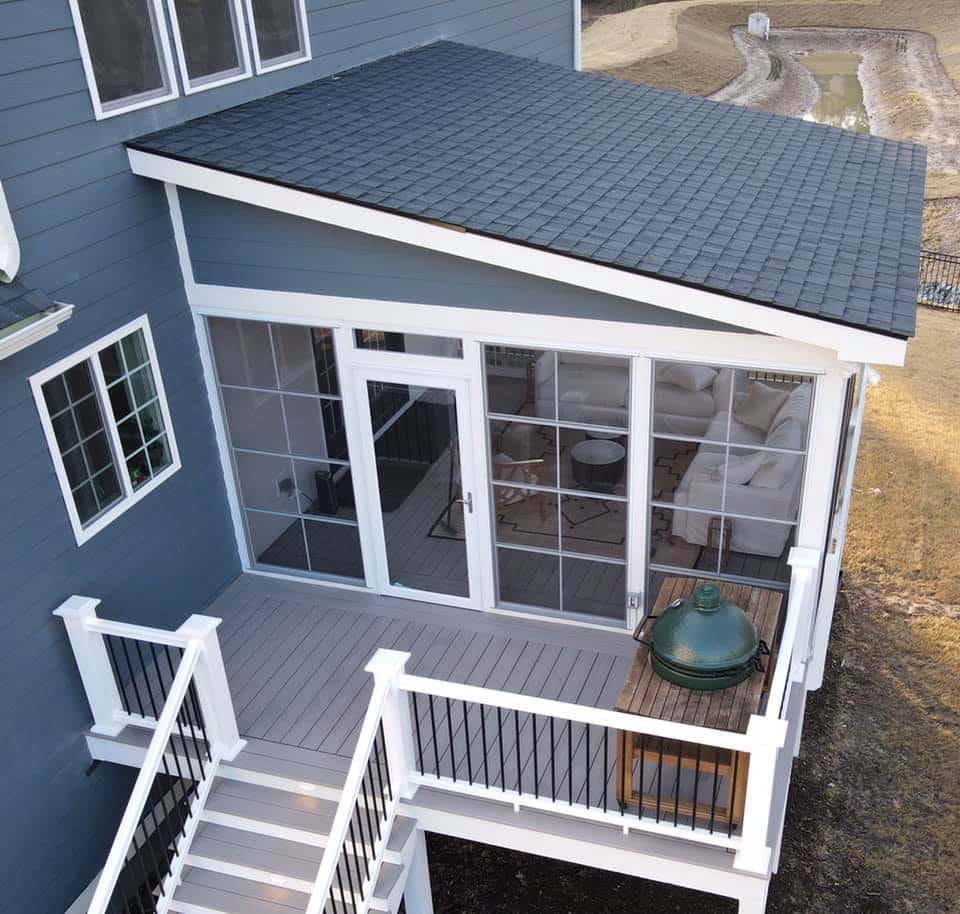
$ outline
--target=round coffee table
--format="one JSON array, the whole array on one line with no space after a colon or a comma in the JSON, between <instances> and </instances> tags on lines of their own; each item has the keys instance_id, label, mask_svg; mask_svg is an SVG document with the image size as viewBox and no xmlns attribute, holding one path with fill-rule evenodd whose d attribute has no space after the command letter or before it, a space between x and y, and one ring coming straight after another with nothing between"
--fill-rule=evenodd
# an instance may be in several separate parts
<instances>
[{"instance_id":1,"label":"round coffee table","mask_svg":"<svg viewBox=\"0 0 960 914\"><path fill-rule=\"evenodd\" d=\"M621 443L607 439L590 439L574 444L570 451L572 472L575 480L580 486L593 491L611 492L623 477L626 459L626 449Z\"/></svg>"}]
</instances>

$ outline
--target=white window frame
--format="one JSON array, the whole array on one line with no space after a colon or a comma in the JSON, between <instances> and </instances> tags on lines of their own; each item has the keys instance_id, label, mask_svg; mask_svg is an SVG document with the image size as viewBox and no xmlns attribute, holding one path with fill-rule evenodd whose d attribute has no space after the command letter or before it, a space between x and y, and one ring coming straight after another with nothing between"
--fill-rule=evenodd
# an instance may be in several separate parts
<instances>
[{"instance_id":1,"label":"white window frame","mask_svg":"<svg viewBox=\"0 0 960 914\"><path fill-rule=\"evenodd\" d=\"M298 17L298 21L302 42L302 54L296 57L287 56L276 59L276 62L264 62L261 56L252 0L245 0L245 4L248 18L255 66L257 75L271 72L300 64L312 59L312 54L305 0L293 0Z\"/></svg>"},{"instance_id":2,"label":"white window frame","mask_svg":"<svg viewBox=\"0 0 960 914\"><path fill-rule=\"evenodd\" d=\"M32 376L29 380L57 477L78 546L82 545L144 498L181 468L181 462L160 369L147 316L143 315ZM84 361L89 361L95 390L100 404L105 431L110 442L122 494L120 500L84 526L79 517L42 388L45 383ZM116 422L112 412L104 376L97 355L103 350L138 330L142 331L149 357L158 402L164 422L171 459L170 465L134 491L120 446Z\"/></svg>"},{"instance_id":3,"label":"white window frame","mask_svg":"<svg viewBox=\"0 0 960 914\"><path fill-rule=\"evenodd\" d=\"M173 64L172 52L162 0L144 0L152 10L156 25L158 61L170 90L165 94L146 97L142 94L131 96L128 102L120 101L104 104L101 99L78 0L69 0L81 57L96 120L106 119L165 102L179 96L179 90Z\"/></svg>"},{"instance_id":4,"label":"white window frame","mask_svg":"<svg viewBox=\"0 0 960 914\"><path fill-rule=\"evenodd\" d=\"M178 65L185 96L226 85L252 76L251 64L244 12L240 0L228 0L228 5L232 10L237 41L237 52L239 64L241 68L240 72L222 76L215 74L192 81L188 72L186 54L175 0L167 0L170 21L172 26Z\"/></svg>"}]
</instances>

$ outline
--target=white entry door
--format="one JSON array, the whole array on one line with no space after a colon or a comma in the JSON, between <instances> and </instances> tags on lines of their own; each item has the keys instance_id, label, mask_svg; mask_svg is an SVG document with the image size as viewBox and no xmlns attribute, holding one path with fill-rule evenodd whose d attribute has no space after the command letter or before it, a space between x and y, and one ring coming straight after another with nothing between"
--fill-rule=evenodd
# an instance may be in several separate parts
<instances>
[{"instance_id":1,"label":"white entry door","mask_svg":"<svg viewBox=\"0 0 960 914\"><path fill-rule=\"evenodd\" d=\"M478 514L481 508L477 469L471 445L470 387L466 379L435 372L403 370L394 367L358 365L354 370L354 390L360 437L367 525L374 556L371 578L380 593L474 608L481 608Z\"/></svg>"}]
</instances>

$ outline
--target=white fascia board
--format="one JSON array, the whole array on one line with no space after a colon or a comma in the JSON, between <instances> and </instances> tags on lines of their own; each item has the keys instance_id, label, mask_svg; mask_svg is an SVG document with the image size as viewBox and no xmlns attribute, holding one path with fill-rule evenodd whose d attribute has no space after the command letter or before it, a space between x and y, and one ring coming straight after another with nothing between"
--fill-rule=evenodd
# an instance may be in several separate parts
<instances>
[{"instance_id":1,"label":"white fascia board","mask_svg":"<svg viewBox=\"0 0 960 914\"><path fill-rule=\"evenodd\" d=\"M57 331L60 324L69 318L73 311L73 305L65 305L59 304L56 309L24 322L20 328L0 335L0 360L7 358Z\"/></svg>"},{"instance_id":2,"label":"white fascia board","mask_svg":"<svg viewBox=\"0 0 960 914\"><path fill-rule=\"evenodd\" d=\"M906 353L906 340L841 325L747 301L553 253L355 204L131 148L128 153L133 173L183 187L351 230L635 301L832 350L843 361L867 361L879 364L903 365Z\"/></svg>"}]
</instances>

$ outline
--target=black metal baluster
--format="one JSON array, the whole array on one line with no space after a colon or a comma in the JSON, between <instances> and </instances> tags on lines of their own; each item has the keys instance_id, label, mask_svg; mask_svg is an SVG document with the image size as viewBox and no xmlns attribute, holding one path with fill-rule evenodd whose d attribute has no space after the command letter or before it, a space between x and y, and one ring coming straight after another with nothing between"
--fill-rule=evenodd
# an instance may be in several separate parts
<instances>
[{"instance_id":1,"label":"black metal baluster","mask_svg":"<svg viewBox=\"0 0 960 914\"><path fill-rule=\"evenodd\" d=\"M490 786L488 762L487 740L485 720L486 715L484 705L479 705L480 717L483 755L484 778L486 787L488 790Z\"/></svg>"},{"instance_id":2,"label":"black metal baluster","mask_svg":"<svg viewBox=\"0 0 960 914\"><path fill-rule=\"evenodd\" d=\"M452 780L456 783L456 761L454 751L454 745L452 723L452 716L450 700L447 696L445 700L447 719L447 723L450 757L450 761Z\"/></svg>"},{"instance_id":3,"label":"black metal baluster","mask_svg":"<svg viewBox=\"0 0 960 914\"><path fill-rule=\"evenodd\" d=\"M380 793L381 806L383 810L384 819L386 819L386 795L384 786L381 757L379 745L379 732L374 741L373 746L376 765L376 770L379 793Z\"/></svg>"},{"instance_id":4,"label":"black metal baluster","mask_svg":"<svg viewBox=\"0 0 960 914\"><path fill-rule=\"evenodd\" d=\"M519 711L514 708L515 730L515 745L516 765L517 781L516 788L518 795L522 793L522 777L520 751L520 736Z\"/></svg>"},{"instance_id":5,"label":"black metal baluster","mask_svg":"<svg viewBox=\"0 0 960 914\"><path fill-rule=\"evenodd\" d=\"M138 845L135 833L132 839L132 844L134 848L134 856L140 866L143 877L142 885L146 892L146 896L149 901L150 907L155 913L156 907L150 887L150 878L147 870L141 845ZM141 897L138 892L138 899Z\"/></svg>"},{"instance_id":6,"label":"black metal baluster","mask_svg":"<svg viewBox=\"0 0 960 914\"><path fill-rule=\"evenodd\" d=\"M440 778L439 756L434 706L434 697L432 694L428 696L429 712L435 761L435 772L438 779Z\"/></svg>"},{"instance_id":7,"label":"black metal baluster","mask_svg":"<svg viewBox=\"0 0 960 914\"><path fill-rule=\"evenodd\" d=\"M378 839L380 835L380 822L386 820L386 810L382 793L382 789L375 781L375 774L374 756L372 753L367 760L365 777L369 783L372 796L374 813L377 819L377 823ZM376 746L376 735L373 744L374 749Z\"/></svg>"},{"instance_id":8,"label":"black metal baluster","mask_svg":"<svg viewBox=\"0 0 960 914\"><path fill-rule=\"evenodd\" d=\"M128 648L127 649L126 638L120 638L120 642L125 658L130 677L130 681L136 703L139 710L140 716L146 718L138 687L135 678Z\"/></svg>"},{"instance_id":9,"label":"black metal baluster","mask_svg":"<svg viewBox=\"0 0 960 914\"><path fill-rule=\"evenodd\" d=\"M675 789L673 824L675 828L678 823L679 812L680 784L682 772L683 751L684 745L683 741L678 741L677 775Z\"/></svg>"},{"instance_id":10,"label":"black metal baluster","mask_svg":"<svg viewBox=\"0 0 960 914\"><path fill-rule=\"evenodd\" d=\"M604 728L603 765L603 811L607 812L608 802L607 804L608 788L608 758L609 728L605 726Z\"/></svg>"},{"instance_id":11,"label":"black metal baluster","mask_svg":"<svg viewBox=\"0 0 960 914\"><path fill-rule=\"evenodd\" d=\"M573 804L572 786L573 778L573 765L572 742L572 722L568 718L567 723L567 737L568 759L568 802L571 807Z\"/></svg>"},{"instance_id":12,"label":"black metal baluster","mask_svg":"<svg viewBox=\"0 0 960 914\"><path fill-rule=\"evenodd\" d=\"M585 733L585 796L587 810L590 806L590 790L591 762L589 749L590 737L590 724L587 722Z\"/></svg>"},{"instance_id":13,"label":"black metal baluster","mask_svg":"<svg viewBox=\"0 0 960 914\"><path fill-rule=\"evenodd\" d=\"M412 692L416 738L418 751L419 769L420 773L424 774L423 753L421 730L417 697L417 692Z\"/></svg>"},{"instance_id":14,"label":"black metal baluster","mask_svg":"<svg viewBox=\"0 0 960 914\"><path fill-rule=\"evenodd\" d=\"M727 838L732 837L734 808L737 795L737 789L738 775L740 752L734 752L734 764L731 787L729 792L730 800L729 800Z\"/></svg>"},{"instance_id":15,"label":"black metal baluster","mask_svg":"<svg viewBox=\"0 0 960 914\"><path fill-rule=\"evenodd\" d=\"M362 855L357 849L357 845L356 836L354 828L354 820L356 816L356 809L351 817L349 823L349 831L354 852L354 855L358 863L362 861L367 880L369 880L369 867L366 850L362 842L363 837L361 828L361 845ZM358 866L358 884L362 892L364 879L360 878L359 865Z\"/></svg>"},{"instance_id":16,"label":"black metal baluster","mask_svg":"<svg viewBox=\"0 0 960 914\"><path fill-rule=\"evenodd\" d=\"M151 797L149 792L141 815L139 827L143 830L145 840L138 853L142 853L144 845L149 853L160 894L163 895L161 868L164 873L168 870L165 863L162 868L158 861L155 849L149 835L146 834L146 821L148 816L153 819L154 829L162 839L162 833L158 832L154 808L156 804L151 804ZM136 846L135 835L132 843Z\"/></svg>"},{"instance_id":17,"label":"black metal baluster","mask_svg":"<svg viewBox=\"0 0 960 914\"><path fill-rule=\"evenodd\" d=\"M354 875L351 870L349 853L346 847L346 835L341 850L341 859L344 864L348 884L350 891L351 903L351 907L355 907L357 903L358 894L354 884ZM359 869L355 851L355 841L353 860L357 878L357 884L362 888L362 881L359 877Z\"/></svg>"},{"instance_id":18,"label":"black metal baluster","mask_svg":"<svg viewBox=\"0 0 960 914\"><path fill-rule=\"evenodd\" d=\"M549 720L550 748L550 761L551 783L551 800L556 803L556 782L555 759L555 729L554 718L550 715Z\"/></svg>"},{"instance_id":19,"label":"black metal baluster","mask_svg":"<svg viewBox=\"0 0 960 914\"><path fill-rule=\"evenodd\" d=\"M190 753L188 747L181 720L182 712L182 706L176 715L175 719L178 731L180 735L186 766L190 774L191 786L187 794L193 793L198 780L194 772ZM177 751L175 740L171 739L171 743L176 757Z\"/></svg>"},{"instance_id":20,"label":"black metal baluster","mask_svg":"<svg viewBox=\"0 0 960 914\"><path fill-rule=\"evenodd\" d=\"M392 783L392 777L390 767L389 757L386 749L384 732L383 732L382 721L379 728L380 739L383 749L383 762L386 775L386 782L388 798L393 802Z\"/></svg>"},{"instance_id":21,"label":"black metal baluster","mask_svg":"<svg viewBox=\"0 0 960 914\"><path fill-rule=\"evenodd\" d=\"M537 742L538 738L537 733L537 715L533 712L532 717L533 758L534 770L534 786L535 798L539 800L539 774L538 751Z\"/></svg>"},{"instance_id":22,"label":"black metal baluster","mask_svg":"<svg viewBox=\"0 0 960 914\"><path fill-rule=\"evenodd\" d=\"M656 803L656 816L655 821L659 824L661 813L661 800L662 778L663 756L664 756L663 737L658 738L659 746L658 761L656 778L657 782Z\"/></svg>"},{"instance_id":23,"label":"black metal baluster","mask_svg":"<svg viewBox=\"0 0 960 914\"><path fill-rule=\"evenodd\" d=\"M714 831L714 827L719 786L719 752L715 750L714 779L709 824L709 829L711 835Z\"/></svg>"},{"instance_id":24,"label":"black metal baluster","mask_svg":"<svg viewBox=\"0 0 960 914\"><path fill-rule=\"evenodd\" d=\"M190 743L183 748L189 761L190 755L190 746L193 746L193 752L197 762L197 766L200 772L200 776L199 781L203 781L206 775L205 768L198 740L195 735L197 730L196 722L194 721L190 704L186 693L178 717L178 725L182 718L190 737Z\"/></svg>"},{"instance_id":25,"label":"black metal baluster","mask_svg":"<svg viewBox=\"0 0 960 914\"><path fill-rule=\"evenodd\" d=\"M693 801L692 824L691 826L692 830L696 830L697 811L698 795L700 775L700 770L702 754L702 745L698 743L696 746L696 754L695 771Z\"/></svg>"},{"instance_id":26,"label":"black metal baluster","mask_svg":"<svg viewBox=\"0 0 960 914\"><path fill-rule=\"evenodd\" d=\"M472 787L473 781L473 773L471 753L471 735L469 730L468 711L466 701L462 701L462 706L464 721L464 730L466 745L466 755L468 775L468 782Z\"/></svg>"},{"instance_id":27,"label":"black metal baluster","mask_svg":"<svg viewBox=\"0 0 960 914\"><path fill-rule=\"evenodd\" d=\"M371 848L374 855L376 845L373 836L375 827L377 838L376 840L380 840L381 835L379 818L374 808L371 825L371 805L367 786L366 777L361 778L361 785L364 801L364 807L368 829L371 839Z\"/></svg>"},{"instance_id":28,"label":"black metal baluster","mask_svg":"<svg viewBox=\"0 0 960 914\"><path fill-rule=\"evenodd\" d=\"M196 720L199 726L202 737L204 749L207 756L208 761L212 762L212 756L210 750L210 746L205 727L205 723L199 701L199 698L196 690L195 681L191 680L188 687L188 695L196 715Z\"/></svg>"},{"instance_id":29,"label":"black metal baluster","mask_svg":"<svg viewBox=\"0 0 960 914\"><path fill-rule=\"evenodd\" d=\"M499 749L499 757L501 784L502 791L506 791L505 772L505 766L503 740L503 726L501 709L498 705L496 709L498 727L497 725Z\"/></svg>"},{"instance_id":30,"label":"black metal baluster","mask_svg":"<svg viewBox=\"0 0 960 914\"><path fill-rule=\"evenodd\" d=\"M343 885L343 879L341 869L343 862L343 857L341 851L341 857L338 861L335 871L338 886L342 904L346 912L348 907L345 893Z\"/></svg>"},{"instance_id":31,"label":"black metal baluster","mask_svg":"<svg viewBox=\"0 0 960 914\"><path fill-rule=\"evenodd\" d=\"M645 782L646 737L645 733L640 733L640 774L639 772L640 781L638 793L638 818L642 819L644 810Z\"/></svg>"},{"instance_id":32,"label":"black metal baluster","mask_svg":"<svg viewBox=\"0 0 960 914\"><path fill-rule=\"evenodd\" d=\"M129 714L131 710L126 691L126 685L123 681L119 671L113 643L114 636L109 635L105 635L104 640L107 646L108 654L121 699L122 704L125 712Z\"/></svg>"}]
</instances>

